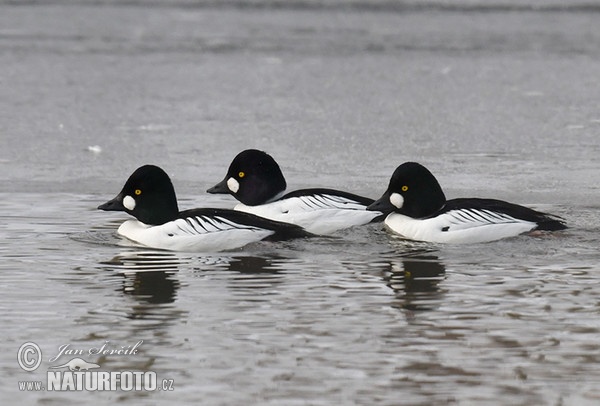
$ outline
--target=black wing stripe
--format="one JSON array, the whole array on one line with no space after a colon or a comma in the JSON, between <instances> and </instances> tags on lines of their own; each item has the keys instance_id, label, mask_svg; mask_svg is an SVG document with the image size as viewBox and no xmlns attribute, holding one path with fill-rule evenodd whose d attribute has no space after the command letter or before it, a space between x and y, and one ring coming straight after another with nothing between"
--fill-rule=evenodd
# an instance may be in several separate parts
<instances>
[{"instance_id":1,"label":"black wing stripe","mask_svg":"<svg viewBox=\"0 0 600 406\"><path fill-rule=\"evenodd\" d=\"M316 195L325 203L326 201L330 201L336 203L343 203L343 202L338 196L328 195Z\"/></svg>"},{"instance_id":2,"label":"black wing stripe","mask_svg":"<svg viewBox=\"0 0 600 406\"><path fill-rule=\"evenodd\" d=\"M192 218L190 218L192 226L197 233L200 234L201 234L207 231L206 230L199 221L197 216ZM202 228L202 230L198 229L201 228Z\"/></svg>"},{"instance_id":3,"label":"black wing stripe","mask_svg":"<svg viewBox=\"0 0 600 406\"><path fill-rule=\"evenodd\" d=\"M314 199L317 204L324 205L326 204L326 201L323 195L316 195L315 194Z\"/></svg>"},{"instance_id":4,"label":"black wing stripe","mask_svg":"<svg viewBox=\"0 0 600 406\"><path fill-rule=\"evenodd\" d=\"M196 218L198 223L205 231L205 233L209 233L214 232L219 230L219 228L214 225L210 220L210 217L208 217L203 215L201 216L197 216Z\"/></svg>"},{"instance_id":5,"label":"black wing stripe","mask_svg":"<svg viewBox=\"0 0 600 406\"><path fill-rule=\"evenodd\" d=\"M468 222L472 221L473 219L471 216L470 217L466 211L467 210L459 210L452 213L453 217L455 217L458 221L459 223Z\"/></svg>"},{"instance_id":6,"label":"black wing stripe","mask_svg":"<svg viewBox=\"0 0 600 406\"><path fill-rule=\"evenodd\" d=\"M224 226L228 226L232 228L246 228L245 226L238 224L232 221L225 218L219 217L214 219L216 222L218 219L220 228L224 229Z\"/></svg>"},{"instance_id":7,"label":"black wing stripe","mask_svg":"<svg viewBox=\"0 0 600 406\"><path fill-rule=\"evenodd\" d=\"M482 212L484 213L492 219L493 219L504 222L511 221L515 221L511 217L505 214L491 211L489 210L483 210Z\"/></svg>"},{"instance_id":8,"label":"black wing stripe","mask_svg":"<svg viewBox=\"0 0 600 406\"><path fill-rule=\"evenodd\" d=\"M210 233L214 232L225 231L233 229L262 230L261 227L245 224L236 223L232 220L218 216L216 217L201 215L198 216L182 218L183 223L176 223L179 230L182 234L189 234L189 235Z\"/></svg>"},{"instance_id":9,"label":"black wing stripe","mask_svg":"<svg viewBox=\"0 0 600 406\"><path fill-rule=\"evenodd\" d=\"M243 227L239 227L239 225L225 218L221 217L218 217L213 219L213 221L217 222L218 220L218 225L217 225L220 229L224 229L224 226L227 226L235 228L241 228Z\"/></svg>"},{"instance_id":10,"label":"black wing stripe","mask_svg":"<svg viewBox=\"0 0 600 406\"><path fill-rule=\"evenodd\" d=\"M188 218L185 218L186 223L189 225L194 232L194 233L198 234L199 232L199 231L196 227L194 223L195 223L195 220L196 219L187 217Z\"/></svg>"},{"instance_id":11,"label":"black wing stripe","mask_svg":"<svg viewBox=\"0 0 600 406\"><path fill-rule=\"evenodd\" d=\"M469 210L461 210L457 213L460 217L460 218L467 222L475 221L476 220L470 212Z\"/></svg>"},{"instance_id":12,"label":"black wing stripe","mask_svg":"<svg viewBox=\"0 0 600 406\"><path fill-rule=\"evenodd\" d=\"M223 230L220 223L217 222L215 218L206 217L205 215L204 220L204 221L214 228L214 231L218 231Z\"/></svg>"},{"instance_id":13,"label":"black wing stripe","mask_svg":"<svg viewBox=\"0 0 600 406\"><path fill-rule=\"evenodd\" d=\"M489 221L481 216L477 213L471 210L467 209L463 209L461 210L457 210L450 213L455 220L456 220L455 224L467 223L471 223L475 222L479 223L481 222L488 223Z\"/></svg>"},{"instance_id":14,"label":"black wing stripe","mask_svg":"<svg viewBox=\"0 0 600 406\"><path fill-rule=\"evenodd\" d=\"M230 227L240 229L257 230L266 229L261 227L245 224L241 224L228 219L219 217L220 218L217 218L225 224L229 225Z\"/></svg>"},{"instance_id":15,"label":"black wing stripe","mask_svg":"<svg viewBox=\"0 0 600 406\"><path fill-rule=\"evenodd\" d=\"M477 210L479 209L461 209L459 210L454 210L449 212L452 224L470 223L474 222L486 224L507 223L514 223L519 221L507 214L492 211L485 209Z\"/></svg>"},{"instance_id":16,"label":"black wing stripe","mask_svg":"<svg viewBox=\"0 0 600 406\"><path fill-rule=\"evenodd\" d=\"M318 203L315 200L314 196L310 196L305 199L306 204L310 207L310 208L315 209L319 207Z\"/></svg>"},{"instance_id":17,"label":"black wing stripe","mask_svg":"<svg viewBox=\"0 0 600 406\"><path fill-rule=\"evenodd\" d=\"M477 221L479 221L485 223L489 223L491 222L489 218L485 217L482 212L479 212L481 211L470 209L472 210L469 210L470 215Z\"/></svg>"},{"instance_id":18,"label":"black wing stripe","mask_svg":"<svg viewBox=\"0 0 600 406\"><path fill-rule=\"evenodd\" d=\"M208 229L206 228L204 223L201 217L200 216L196 216L195 218L196 222L197 223L199 227L200 227L205 231L200 231L201 233L208 232Z\"/></svg>"},{"instance_id":19,"label":"black wing stripe","mask_svg":"<svg viewBox=\"0 0 600 406\"><path fill-rule=\"evenodd\" d=\"M317 195L313 196L312 197L312 201L315 207L315 208L319 208L323 207L323 204L324 202L321 196Z\"/></svg>"},{"instance_id":20,"label":"black wing stripe","mask_svg":"<svg viewBox=\"0 0 600 406\"><path fill-rule=\"evenodd\" d=\"M312 209L325 209L329 208L348 209L344 206L352 205L356 205L365 206L360 202L341 196L332 195L326 194L316 194L314 195L299 196L302 202L307 206Z\"/></svg>"},{"instance_id":21,"label":"black wing stripe","mask_svg":"<svg viewBox=\"0 0 600 406\"><path fill-rule=\"evenodd\" d=\"M330 195L323 195L324 197L325 198L335 202L343 205L354 204L362 206L366 206L364 204L358 201L340 196Z\"/></svg>"},{"instance_id":22,"label":"black wing stripe","mask_svg":"<svg viewBox=\"0 0 600 406\"><path fill-rule=\"evenodd\" d=\"M492 218L504 223L511 223L518 222L518 220L507 214L493 211L486 209L481 211Z\"/></svg>"}]
</instances>

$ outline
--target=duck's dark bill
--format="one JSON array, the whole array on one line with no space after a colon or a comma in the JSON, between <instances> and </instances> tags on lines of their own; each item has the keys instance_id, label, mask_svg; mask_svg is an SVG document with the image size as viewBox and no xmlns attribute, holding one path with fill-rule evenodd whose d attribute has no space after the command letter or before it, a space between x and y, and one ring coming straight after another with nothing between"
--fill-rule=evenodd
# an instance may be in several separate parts
<instances>
[{"instance_id":1,"label":"duck's dark bill","mask_svg":"<svg viewBox=\"0 0 600 406\"><path fill-rule=\"evenodd\" d=\"M113 199L99 206L98 205L98 209L106 211L125 211L125 207L123 205L122 200L122 198L120 194Z\"/></svg>"},{"instance_id":2,"label":"duck's dark bill","mask_svg":"<svg viewBox=\"0 0 600 406\"><path fill-rule=\"evenodd\" d=\"M227 185L227 179L225 179L207 190L207 193L216 194L227 194L231 193Z\"/></svg>"},{"instance_id":3,"label":"duck's dark bill","mask_svg":"<svg viewBox=\"0 0 600 406\"><path fill-rule=\"evenodd\" d=\"M388 214L392 212L395 208L389 201L389 196L385 193L380 199L374 202L367 207L367 210L372 211L380 211L385 214Z\"/></svg>"}]
</instances>

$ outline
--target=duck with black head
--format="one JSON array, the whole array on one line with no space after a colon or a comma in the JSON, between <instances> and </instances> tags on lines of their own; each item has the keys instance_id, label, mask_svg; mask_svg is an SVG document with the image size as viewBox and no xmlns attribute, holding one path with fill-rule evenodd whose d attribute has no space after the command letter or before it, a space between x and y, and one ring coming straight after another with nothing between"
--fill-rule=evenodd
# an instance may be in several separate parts
<instances>
[{"instance_id":1,"label":"duck with black head","mask_svg":"<svg viewBox=\"0 0 600 406\"><path fill-rule=\"evenodd\" d=\"M463 198L447 200L437 180L431 172L421 164L413 162L405 162L394 171L387 189L380 199L369 206L368 210L390 212L384 222L389 230L407 239L441 243L472 243L492 241L514 236L534 230L547 231L561 230L567 228L562 218L519 205L495 199Z\"/></svg>"}]
</instances>

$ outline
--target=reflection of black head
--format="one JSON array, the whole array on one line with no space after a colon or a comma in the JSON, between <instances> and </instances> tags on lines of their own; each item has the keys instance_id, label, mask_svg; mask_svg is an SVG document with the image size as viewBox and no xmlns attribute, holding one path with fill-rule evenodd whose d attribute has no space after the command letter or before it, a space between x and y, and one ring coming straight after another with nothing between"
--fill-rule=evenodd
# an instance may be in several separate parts
<instances>
[{"instance_id":1,"label":"reflection of black head","mask_svg":"<svg viewBox=\"0 0 600 406\"><path fill-rule=\"evenodd\" d=\"M280 284L285 281L284 275L280 272L281 267L278 261L278 257L237 256L230 258L228 269L236 273L229 280L229 288L233 291L244 294L249 294L257 301L262 301L262 295L256 295L255 290L266 290L270 291Z\"/></svg>"},{"instance_id":2,"label":"reflection of black head","mask_svg":"<svg viewBox=\"0 0 600 406\"><path fill-rule=\"evenodd\" d=\"M271 268L271 260L263 257L243 256L241 257L235 257L230 260L229 265L229 269L236 272L253 274L251 273L275 273L278 271Z\"/></svg>"},{"instance_id":3,"label":"reflection of black head","mask_svg":"<svg viewBox=\"0 0 600 406\"><path fill-rule=\"evenodd\" d=\"M416 258L404 258L400 266L392 265L390 274L385 278L388 286L395 291L397 297L402 301L400 307L411 310L427 310L432 309L432 302L436 301L439 293L439 282L444 279L445 271L445 267L433 256L423 256Z\"/></svg>"},{"instance_id":4,"label":"reflection of black head","mask_svg":"<svg viewBox=\"0 0 600 406\"><path fill-rule=\"evenodd\" d=\"M135 298L148 303L171 303L175 301L176 293L180 286L180 282L176 279L176 272L178 271L179 259L174 255L169 253L155 252L137 252L124 255L119 255L108 261L101 263L113 271L120 271L124 279L122 288L123 294L134 296Z\"/></svg>"},{"instance_id":5,"label":"reflection of black head","mask_svg":"<svg viewBox=\"0 0 600 406\"><path fill-rule=\"evenodd\" d=\"M139 300L154 304L165 303L170 303L175 302L176 292L180 286L180 282L176 279L172 273L168 273L164 271L153 271L149 272L137 272L133 274L133 279L130 279L125 273L124 276L126 277L123 287L123 293L134 296Z\"/></svg>"},{"instance_id":6,"label":"reflection of black head","mask_svg":"<svg viewBox=\"0 0 600 406\"><path fill-rule=\"evenodd\" d=\"M445 272L445 268L440 262L431 262L412 260L403 260L405 292L435 292L438 288L438 284Z\"/></svg>"}]
</instances>

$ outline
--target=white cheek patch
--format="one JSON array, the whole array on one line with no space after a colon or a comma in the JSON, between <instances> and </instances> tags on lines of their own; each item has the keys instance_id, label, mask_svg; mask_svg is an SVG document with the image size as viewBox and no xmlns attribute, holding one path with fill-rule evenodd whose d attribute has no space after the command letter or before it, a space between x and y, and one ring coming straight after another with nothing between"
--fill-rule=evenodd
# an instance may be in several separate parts
<instances>
[{"instance_id":1,"label":"white cheek patch","mask_svg":"<svg viewBox=\"0 0 600 406\"><path fill-rule=\"evenodd\" d=\"M128 210L133 211L136 205L136 203L135 199L128 195L123 198L123 206L128 209Z\"/></svg>"},{"instance_id":2,"label":"white cheek patch","mask_svg":"<svg viewBox=\"0 0 600 406\"><path fill-rule=\"evenodd\" d=\"M232 193L237 193L239 189L239 184L237 180L236 180L232 177L227 180L227 185L229 189Z\"/></svg>"},{"instance_id":3,"label":"white cheek patch","mask_svg":"<svg viewBox=\"0 0 600 406\"><path fill-rule=\"evenodd\" d=\"M392 193L389 199L391 204L396 207L396 208L401 209L404 203L404 199L403 196L398 193Z\"/></svg>"}]
</instances>

